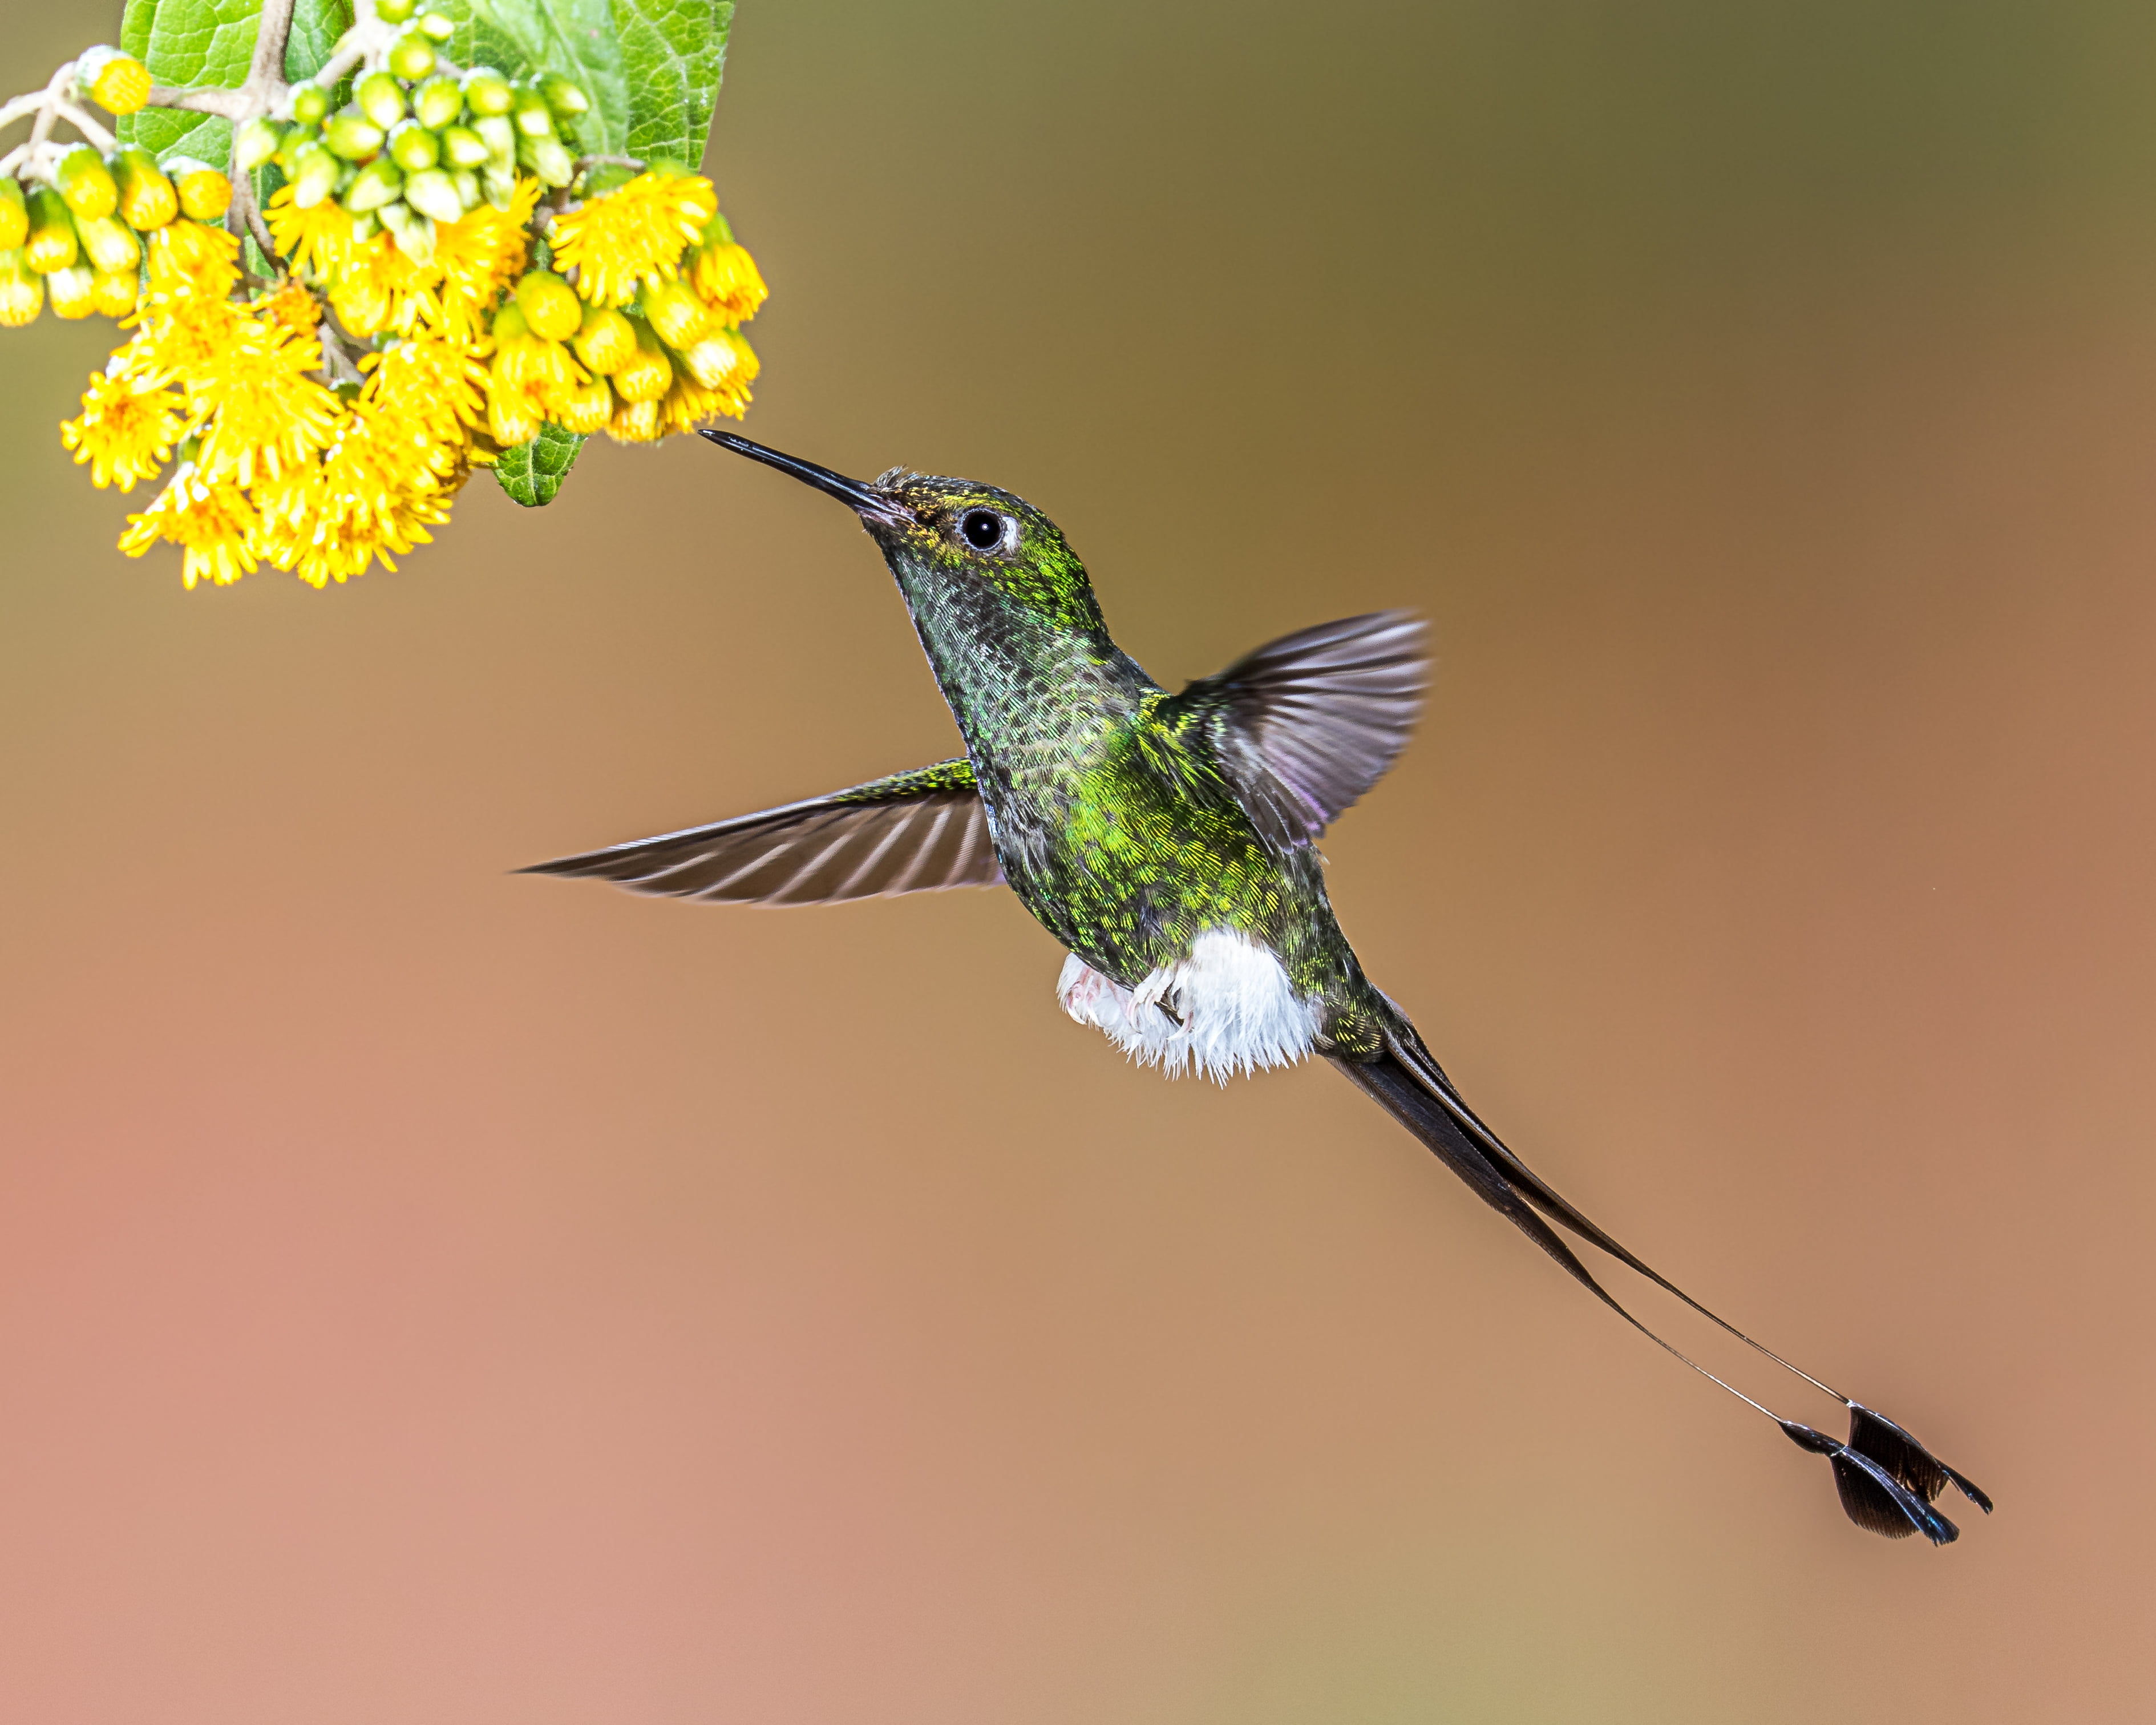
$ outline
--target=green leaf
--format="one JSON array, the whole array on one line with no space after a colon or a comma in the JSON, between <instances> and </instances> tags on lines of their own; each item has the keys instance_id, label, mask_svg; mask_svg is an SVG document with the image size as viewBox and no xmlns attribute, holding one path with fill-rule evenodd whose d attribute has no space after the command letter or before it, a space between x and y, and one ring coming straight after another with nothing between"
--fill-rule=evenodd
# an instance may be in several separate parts
<instances>
[{"instance_id":1,"label":"green leaf","mask_svg":"<svg viewBox=\"0 0 2156 1725\"><path fill-rule=\"evenodd\" d=\"M261 0L129 0L123 14L121 45L144 62L157 85L170 87L238 87L246 80L258 32ZM221 168L228 167L231 126L223 118L175 110L146 109L119 120L117 131L123 142L138 144L161 159L176 152L192 156ZM288 44L286 76L302 76L322 63L353 17L350 0L299 0Z\"/></svg>"},{"instance_id":2,"label":"green leaf","mask_svg":"<svg viewBox=\"0 0 2156 1725\"><path fill-rule=\"evenodd\" d=\"M288 82L309 77L327 61L337 41L353 26L355 10L352 0L298 0L287 44L285 76Z\"/></svg>"},{"instance_id":3,"label":"green leaf","mask_svg":"<svg viewBox=\"0 0 2156 1725\"><path fill-rule=\"evenodd\" d=\"M734 0L613 0L613 8L629 98L625 153L639 157L671 157L696 169L703 156L721 78Z\"/></svg>"},{"instance_id":4,"label":"green leaf","mask_svg":"<svg viewBox=\"0 0 2156 1725\"><path fill-rule=\"evenodd\" d=\"M130 0L123 15L121 46L142 61L158 85L237 87L245 81L255 41L261 0ZM161 159L177 151L223 168L228 159L231 124L222 118L153 107L120 119L117 130L122 142L138 144Z\"/></svg>"},{"instance_id":5,"label":"green leaf","mask_svg":"<svg viewBox=\"0 0 2156 1725\"><path fill-rule=\"evenodd\" d=\"M518 504L529 507L542 506L552 501L587 439L583 435L571 433L549 422L533 441L502 450L493 470L501 488Z\"/></svg>"},{"instance_id":6,"label":"green leaf","mask_svg":"<svg viewBox=\"0 0 2156 1725\"><path fill-rule=\"evenodd\" d=\"M578 126L580 147L587 154L672 157L695 167L701 157L719 87L732 0L447 0L438 7L460 26L446 52L461 64L489 64L516 77L550 70L568 73L585 88L593 106Z\"/></svg>"}]
</instances>

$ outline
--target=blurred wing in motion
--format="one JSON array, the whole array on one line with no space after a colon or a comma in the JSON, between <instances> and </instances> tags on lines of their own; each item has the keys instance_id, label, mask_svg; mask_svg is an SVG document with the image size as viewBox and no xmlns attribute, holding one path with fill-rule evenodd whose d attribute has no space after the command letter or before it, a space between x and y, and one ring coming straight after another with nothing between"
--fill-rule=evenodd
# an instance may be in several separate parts
<instances>
[{"instance_id":1,"label":"blurred wing in motion","mask_svg":"<svg viewBox=\"0 0 2156 1725\"><path fill-rule=\"evenodd\" d=\"M773 809L534 865L519 872L608 880L636 891L721 902L788 906L829 903L960 886L998 885L1003 879L969 762L962 757Z\"/></svg>"},{"instance_id":2,"label":"blurred wing in motion","mask_svg":"<svg viewBox=\"0 0 2156 1725\"><path fill-rule=\"evenodd\" d=\"M1408 611L1391 611L1355 617L1307 629L1260 647L1214 676L1194 681L1168 703L1163 716L1198 730L1240 793L1245 808L1269 839L1285 845L1306 845L1374 784L1400 752L1418 716L1427 678L1424 621Z\"/></svg>"}]
</instances>

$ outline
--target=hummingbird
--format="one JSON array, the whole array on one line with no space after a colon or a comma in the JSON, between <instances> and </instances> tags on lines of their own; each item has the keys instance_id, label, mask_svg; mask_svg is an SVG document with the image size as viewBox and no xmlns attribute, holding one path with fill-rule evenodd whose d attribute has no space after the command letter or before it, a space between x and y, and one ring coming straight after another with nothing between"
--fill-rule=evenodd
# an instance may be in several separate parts
<instances>
[{"instance_id":1,"label":"hummingbird","mask_svg":"<svg viewBox=\"0 0 2156 1725\"><path fill-rule=\"evenodd\" d=\"M1466 1103L1402 1009L1367 978L1331 906L1317 841L1388 769L1409 739L1426 681L1424 623L1405 610L1378 611L1296 631L1173 693L1152 680L1111 636L1084 567L1054 522L1021 498L983 483L893 469L865 483L729 433L705 430L712 443L788 474L851 509L887 562L965 745L960 756L778 808L543 863L522 872L605 880L639 892L726 903L805 906L964 886L1007 886L1067 951L1055 994L1072 1019L1098 1029L1137 1062L1220 1081L1319 1057L1337 1069L1594 1297L1661 1349L1776 1424L1799 1448L1828 1460L1843 1510L1857 1526L1884 1536L1952 1543L1959 1531L1935 1506L1948 1483L1989 1514L1990 1498L1889 1417L1827 1385L1732 1325L1639 1258L1536 1174ZM1846 1440L1775 1414L1635 1317L1587 1267L1566 1234L1643 1277L1845 1409Z\"/></svg>"}]
</instances>

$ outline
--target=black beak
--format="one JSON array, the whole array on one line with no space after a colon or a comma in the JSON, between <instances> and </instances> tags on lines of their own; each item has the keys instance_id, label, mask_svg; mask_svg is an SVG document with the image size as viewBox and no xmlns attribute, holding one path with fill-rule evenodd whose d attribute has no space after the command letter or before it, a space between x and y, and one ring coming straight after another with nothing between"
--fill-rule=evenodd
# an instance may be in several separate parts
<instances>
[{"instance_id":1,"label":"black beak","mask_svg":"<svg viewBox=\"0 0 2156 1725\"><path fill-rule=\"evenodd\" d=\"M911 524L911 516L901 505L860 481L847 478L820 465L782 453L730 433L706 428L700 434L716 444L773 467L849 505L870 526L894 526Z\"/></svg>"}]
</instances>

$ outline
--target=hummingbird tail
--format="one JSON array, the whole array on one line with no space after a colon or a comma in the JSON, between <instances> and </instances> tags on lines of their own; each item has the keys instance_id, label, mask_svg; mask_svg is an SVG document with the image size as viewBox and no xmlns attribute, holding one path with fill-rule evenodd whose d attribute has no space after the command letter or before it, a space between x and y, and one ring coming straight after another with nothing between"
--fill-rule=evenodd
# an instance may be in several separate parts
<instances>
[{"instance_id":1,"label":"hummingbird tail","mask_svg":"<svg viewBox=\"0 0 2156 1725\"><path fill-rule=\"evenodd\" d=\"M1829 1458L1845 1512L1857 1525L1895 1538L1921 1532L1938 1545L1955 1540L1959 1530L1931 1505L1949 1481L1989 1514L1992 1502L1974 1483L1939 1461L1904 1429L1812 1377L1722 1319L1639 1259L1537 1175L1469 1109L1405 1017L1389 1004L1386 1050L1368 1061L1330 1057L1347 1077L1397 1120L1485 1201L1511 1221L1602 1303L1683 1364L1775 1422L1797 1446ZM1553 1221L1655 1283L1720 1327L1841 1404L1851 1415L1847 1443L1779 1415L1699 1363L1639 1320L1599 1281L1553 1225Z\"/></svg>"}]
</instances>

